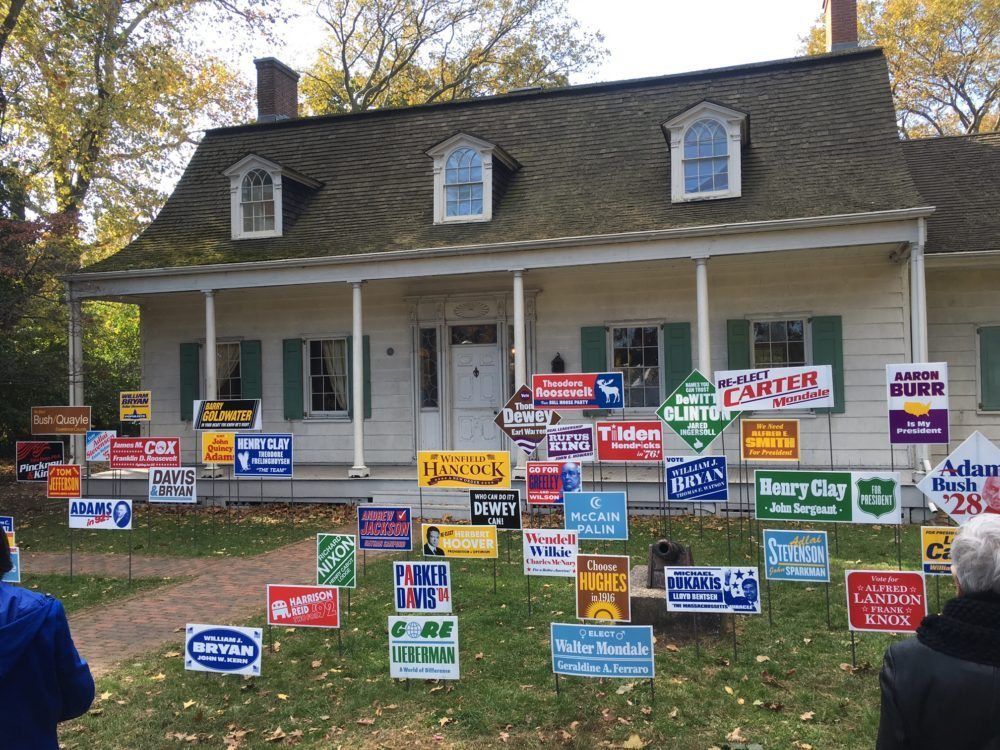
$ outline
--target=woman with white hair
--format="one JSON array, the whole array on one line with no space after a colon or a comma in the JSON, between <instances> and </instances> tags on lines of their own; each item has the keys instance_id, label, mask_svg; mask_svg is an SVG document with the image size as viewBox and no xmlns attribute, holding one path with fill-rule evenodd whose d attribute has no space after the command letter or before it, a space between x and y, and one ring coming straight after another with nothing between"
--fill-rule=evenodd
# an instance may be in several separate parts
<instances>
[{"instance_id":1,"label":"woman with white hair","mask_svg":"<svg viewBox=\"0 0 1000 750\"><path fill-rule=\"evenodd\" d=\"M882 698L877 750L941 750L1000 750L1000 515L991 513L977 517L958 530L951 549L952 569L958 595L946 603L941 614L925 617L915 637L894 644L886 652L880 679Z\"/></svg>"}]
</instances>

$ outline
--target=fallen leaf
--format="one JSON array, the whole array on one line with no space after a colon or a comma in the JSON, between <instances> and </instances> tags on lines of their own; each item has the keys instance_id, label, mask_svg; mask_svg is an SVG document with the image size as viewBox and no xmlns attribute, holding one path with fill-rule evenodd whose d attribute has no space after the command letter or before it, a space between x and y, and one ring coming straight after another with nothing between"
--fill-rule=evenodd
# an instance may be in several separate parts
<instances>
[{"instance_id":1,"label":"fallen leaf","mask_svg":"<svg viewBox=\"0 0 1000 750\"><path fill-rule=\"evenodd\" d=\"M375 718L361 718L356 721L356 724L365 726L369 726L375 724Z\"/></svg>"},{"instance_id":2,"label":"fallen leaf","mask_svg":"<svg viewBox=\"0 0 1000 750\"><path fill-rule=\"evenodd\" d=\"M282 693L278 693L276 697L280 700L285 701L287 701L289 696L286 694Z\"/></svg>"},{"instance_id":3,"label":"fallen leaf","mask_svg":"<svg viewBox=\"0 0 1000 750\"><path fill-rule=\"evenodd\" d=\"M672 719L678 718L677 717L679 713L679 708L675 707L669 712L668 717Z\"/></svg>"},{"instance_id":4,"label":"fallen leaf","mask_svg":"<svg viewBox=\"0 0 1000 750\"><path fill-rule=\"evenodd\" d=\"M474 657L477 661L481 660L485 657L484 656L483 652L477 652Z\"/></svg>"},{"instance_id":5,"label":"fallen leaf","mask_svg":"<svg viewBox=\"0 0 1000 750\"><path fill-rule=\"evenodd\" d=\"M439 719L438 722L439 726L443 727L456 722L453 718L445 716Z\"/></svg>"},{"instance_id":6,"label":"fallen leaf","mask_svg":"<svg viewBox=\"0 0 1000 750\"><path fill-rule=\"evenodd\" d=\"M185 701L183 704L183 708L186 709L190 708L191 706L195 705L196 702L193 700L188 700L190 701Z\"/></svg>"},{"instance_id":7,"label":"fallen leaf","mask_svg":"<svg viewBox=\"0 0 1000 750\"><path fill-rule=\"evenodd\" d=\"M757 655L755 658L758 663L762 663L770 661L770 657L765 655Z\"/></svg>"},{"instance_id":8,"label":"fallen leaf","mask_svg":"<svg viewBox=\"0 0 1000 750\"><path fill-rule=\"evenodd\" d=\"M744 743L748 742L746 736L742 734L740 727L735 727L733 731L729 733L726 737L727 742Z\"/></svg>"},{"instance_id":9,"label":"fallen leaf","mask_svg":"<svg viewBox=\"0 0 1000 750\"><path fill-rule=\"evenodd\" d=\"M108 699L112 696L112 692L102 692L99 697L99 699L103 701Z\"/></svg>"},{"instance_id":10,"label":"fallen leaf","mask_svg":"<svg viewBox=\"0 0 1000 750\"><path fill-rule=\"evenodd\" d=\"M170 651L163 654L162 655L163 658L175 658L181 656L181 652L174 651Z\"/></svg>"},{"instance_id":11,"label":"fallen leaf","mask_svg":"<svg viewBox=\"0 0 1000 750\"><path fill-rule=\"evenodd\" d=\"M619 695L623 695L633 690L635 686L635 682L631 683L626 683L621 685L615 692Z\"/></svg>"},{"instance_id":12,"label":"fallen leaf","mask_svg":"<svg viewBox=\"0 0 1000 750\"><path fill-rule=\"evenodd\" d=\"M667 651L673 652L679 652L680 648L674 644L669 644L665 647Z\"/></svg>"},{"instance_id":13,"label":"fallen leaf","mask_svg":"<svg viewBox=\"0 0 1000 750\"><path fill-rule=\"evenodd\" d=\"M635 749L637 750L646 747L647 744L640 738L638 734L631 734L627 740L621 745L622 748Z\"/></svg>"},{"instance_id":14,"label":"fallen leaf","mask_svg":"<svg viewBox=\"0 0 1000 750\"><path fill-rule=\"evenodd\" d=\"M315 669L320 667L322 665L322 661L320 660L313 660L311 663L311 668Z\"/></svg>"},{"instance_id":15,"label":"fallen leaf","mask_svg":"<svg viewBox=\"0 0 1000 750\"><path fill-rule=\"evenodd\" d=\"M724 689L726 693L730 695L734 695L734 690L729 686L725 686Z\"/></svg>"},{"instance_id":16,"label":"fallen leaf","mask_svg":"<svg viewBox=\"0 0 1000 750\"><path fill-rule=\"evenodd\" d=\"M509 733L504 731L499 733L499 738L501 742L506 743L508 742L510 737Z\"/></svg>"},{"instance_id":17,"label":"fallen leaf","mask_svg":"<svg viewBox=\"0 0 1000 750\"><path fill-rule=\"evenodd\" d=\"M807 711L802 713L799 717L801 721L810 721L814 718L815 712L813 711Z\"/></svg>"},{"instance_id":18,"label":"fallen leaf","mask_svg":"<svg viewBox=\"0 0 1000 750\"><path fill-rule=\"evenodd\" d=\"M158 673L158 674L152 677L151 676L151 680L156 681L162 681L166 679L166 675L162 673Z\"/></svg>"},{"instance_id":19,"label":"fallen leaf","mask_svg":"<svg viewBox=\"0 0 1000 750\"><path fill-rule=\"evenodd\" d=\"M278 726L271 734L264 737L265 742L276 742L283 739L287 736L285 732Z\"/></svg>"},{"instance_id":20,"label":"fallen leaf","mask_svg":"<svg viewBox=\"0 0 1000 750\"><path fill-rule=\"evenodd\" d=\"M807 638L803 638L803 643L807 645L808 645L812 642L812 638L811 638L805 637Z\"/></svg>"}]
</instances>

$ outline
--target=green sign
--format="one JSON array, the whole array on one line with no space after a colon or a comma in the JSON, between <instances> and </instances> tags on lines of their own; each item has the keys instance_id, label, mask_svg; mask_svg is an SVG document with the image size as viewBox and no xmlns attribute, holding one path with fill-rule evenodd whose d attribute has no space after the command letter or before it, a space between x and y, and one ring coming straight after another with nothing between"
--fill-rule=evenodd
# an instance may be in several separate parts
<instances>
[{"instance_id":1,"label":"green sign","mask_svg":"<svg viewBox=\"0 0 1000 750\"><path fill-rule=\"evenodd\" d=\"M807 471L756 470L755 475L755 514L761 520L831 522L838 523L901 523L901 499L898 473L888 472Z\"/></svg>"},{"instance_id":2,"label":"green sign","mask_svg":"<svg viewBox=\"0 0 1000 750\"><path fill-rule=\"evenodd\" d=\"M356 588L356 539L354 535L332 534L317 534L317 584L348 588Z\"/></svg>"},{"instance_id":3,"label":"green sign","mask_svg":"<svg viewBox=\"0 0 1000 750\"><path fill-rule=\"evenodd\" d=\"M698 370L694 370L668 398L657 409L656 414L662 420L697 453L702 453L737 416L738 412L723 412L716 405L716 386L704 377Z\"/></svg>"}]
</instances>

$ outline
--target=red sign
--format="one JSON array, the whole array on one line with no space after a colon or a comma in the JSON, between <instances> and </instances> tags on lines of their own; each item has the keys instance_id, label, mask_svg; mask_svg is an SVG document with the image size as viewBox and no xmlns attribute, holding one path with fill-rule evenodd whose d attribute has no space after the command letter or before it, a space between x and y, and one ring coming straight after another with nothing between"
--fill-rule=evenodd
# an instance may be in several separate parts
<instances>
[{"instance_id":1,"label":"red sign","mask_svg":"<svg viewBox=\"0 0 1000 750\"><path fill-rule=\"evenodd\" d=\"M267 625L325 628L340 628L339 607L339 590L332 586L308 585L283 585L267 584Z\"/></svg>"},{"instance_id":2,"label":"red sign","mask_svg":"<svg viewBox=\"0 0 1000 750\"><path fill-rule=\"evenodd\" d=\"M850 629L856 631L870 631L900 633L916 631L927 612L925 581L921 572L906 572L867 570L847 570L845 574Z\"/></svg>"},{"instance_id":3,"label":"red sign","mask_svg":"<svg viewBox=\"0 0 1000 750\"><path fill-rule=\"evenodd\" d=\"M582 489L581 467L579 463L571 461L539 462L528 461L526 467L526 501L531 504L563 504L563 491L578 491Z\"/></svg>"},{"instance_id":4,"label":"red sign","mask_svg":"<svg viewBox=\"0 0 1000 750\"><path fill-rule=\"evenodd\" d=\"M596 422L597 460L615 462L663 462L662 431L662 423L658 421L632 421Z\"/></svg>"},{"instance_id":5,"label":"red sign","mask_svg":"<svg viewBox=\"0 0 1000 750\"><path fill-rule=\"evenodd\" d=\"M47 479L47 497L51 499L72 499L81 497L81 466L73 464L57 464L49 467Z\"/></svg>"},{"instance_id":6,"label":"red sign","mask_svg":"<svg viewBox=\"0 0 1000 750\"><path fill-rule=\"evenodd\" d=\"M57 464L62 464L64 460L64 446L62 442L54 441L16 441L16 479L20 482L46 482L50 466Z\"/></svg>"},{"instance_id":7,"label":"red sign","mask_svg":"<svg viewBox=\"0 0 1000 750\"><path fill-rule=\"evenodd\" d=\"M174 437L132 438L123 438L117 437L111 439L110 456L110 468L115 469L133 469L169 467L180 467L181 463L180 452L180 438Z\"/></svg>"}]
</instances>

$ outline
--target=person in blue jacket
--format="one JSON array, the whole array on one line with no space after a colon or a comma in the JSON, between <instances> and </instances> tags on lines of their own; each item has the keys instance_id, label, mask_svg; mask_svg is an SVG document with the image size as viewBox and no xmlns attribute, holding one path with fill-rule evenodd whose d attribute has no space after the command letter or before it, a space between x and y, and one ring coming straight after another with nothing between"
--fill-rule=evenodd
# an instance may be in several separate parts
<instances>
[{"instance_id":1,"label":"person in blue jacket","mask_svg":"<svg viewBox=\"0 0 1000 750\"><path fill-rule=\"evenodd\" d=\"M0 582L0 746L6 750L58 750L57 723L80 716L88 710L94 698L95 685L87 663L80 657L73 642L63 607L56 598ZM13 567L6 533L0 532L0 578Z\"/></svg>"}]
</instances>

